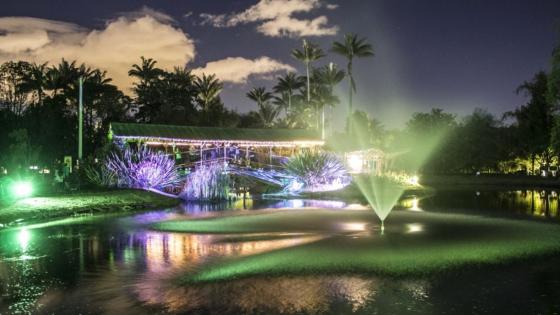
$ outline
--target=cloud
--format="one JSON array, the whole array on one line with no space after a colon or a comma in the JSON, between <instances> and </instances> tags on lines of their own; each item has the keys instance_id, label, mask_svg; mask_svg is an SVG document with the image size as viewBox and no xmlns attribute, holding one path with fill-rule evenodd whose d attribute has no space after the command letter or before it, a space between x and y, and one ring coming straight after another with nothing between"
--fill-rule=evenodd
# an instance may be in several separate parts
<instances>
[{"instance_id":1,"label":"cloud","mask_svg":"<svg viewBox=\"0 0 560 315\"><path fill-rule=\"evenodd\" d=\"M35 62L57 64L62 58L106 70L115 84L128 93L133 81L127 74L132 65L139 62L141 56L153 58L158 62L158 66L165 69L171 69L176 66L184 66L193 61L196 53L194 41L182 29L176 28L171 17L148 8L143 8L135 12L125 13L106 23L104 27L99 29L88 29L75 24L27 17L8 17L0 18L0 63L11 60L25 60ZM215 73L223 82L236 83L245 83L251 77L266 79L279 72L286 71L295 71L294 67L264 56L256 59L248 59L240 57L231 57L207 63L203 68L194 69L195 73Z\"/></svg>"},{"instance_id":2,"label":"cloud","mask_svg":"<svg viewBox=\"0 0 560 315\"><path fill-rule=\"evenodd\" d=\"M338 27L325 27L328 21L324 15L311 20L300 20L289 17L281 17L268 21L257 27L258 31L270 37L278 37L287 36L294 37L313 36L336 35L338 31Z\"/></svg>"},{"instance_id":3,"label":"cloud","mask_svg":"<svg viewBox=\"0 0 560 315\"><path fill-rule=\"evenodd\" d=\"M239 13L212 15L214 14L203 13L199 15L203 20L202 24L207 24L217 27L232 27L243 24L254 23L260 23L257 27L257 31L267 36L275 37L284 36L294 37L335 35L338 31L338 26L327 26L328 20L326 16L320 16L313 19L294 18L294 14L301 13L307 13L324 6L319 0L260 0L258 3ZM330 10L336 9L337 5L326 4L325 7Z\"/></svg>"},{"instance_id":4,"label":"cloud","mask_svg":"<svg viewBox=\"0 0 560 315\"><path fill-rule=\"evenodd\" d=\"M249 77L269 78L271 74L281 72L296 71L293 67L268 57L260 57L252 60L241 57L229 57L225 59L209 62L202 68L193 69L193 73L199 75L203 73L208 74L215 74L221 81L239 84L246 83Z\"/></svg>"},{"instance_id":5,"label":"cloud","mask_svg":"<svg viewBox=\"0 0 560 315\"><path fill-rule=\"evenodd\" d=\"M143 9L132 14L128 14L107 22L104 28L90 30L75 24L49 20L25 17L10 17L0 18L0 62L11 60L24 60L57 64L62 58L73 60L106 70L113 79L115 84L122 88L129 88L133 80L126 75L132 64L139 62L140 55L156 59L159 67L166 68L184 65L193 60L195 56L195 46L193 40L180 29L174 27L169 17L147 8Z\"/></svg>"}]
</instances>

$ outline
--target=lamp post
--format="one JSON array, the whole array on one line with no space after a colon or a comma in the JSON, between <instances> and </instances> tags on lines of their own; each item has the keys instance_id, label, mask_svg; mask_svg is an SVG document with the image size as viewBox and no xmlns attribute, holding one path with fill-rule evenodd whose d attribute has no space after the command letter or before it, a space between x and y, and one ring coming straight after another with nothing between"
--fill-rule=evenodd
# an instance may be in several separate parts
<instances>
[{"instance_id":1,"label":"lamp post","mask_svg":"<svg viewBox=\"0 0 560 315\"><path fill-rule=\"evenodd\" d=\"M78 160L81 161L83 156L83 78L84 77L80 76L79 81L79 104L78 125Z\"/></svg>"}]
</instances>

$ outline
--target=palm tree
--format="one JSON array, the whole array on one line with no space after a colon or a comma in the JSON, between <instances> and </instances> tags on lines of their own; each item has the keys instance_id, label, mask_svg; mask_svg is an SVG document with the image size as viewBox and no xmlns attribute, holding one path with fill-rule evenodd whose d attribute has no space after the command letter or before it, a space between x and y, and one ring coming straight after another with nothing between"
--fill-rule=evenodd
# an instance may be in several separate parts
<instances>
[{"instance_id":1,"label":"palm tree","mask_svg":"<svg viewBox=\"0 0 560 315\"><path fill-rule=\"evenodd\" d=\"M339 99L333 94L334 86L339 83L343 80L345 76L345 71L337 69L336 64L331 62L329 65L326 65L318 69L314 72L314 76L324 87L323 91L319 91L319 97L322 101L322 110L321 121L322 138L325 139L325 105L329 105L332 110L335 104L339 103Z\"/></svg>"},{"instance_id":2,"label":"palm tree","mask_svg":"<svg viewBox=\"0 0 560 315\"><path fill-rule=\"evenodd\" d=\"M269 128L272 127L277 116L278 116L279 110L278 108L269 103L262 103L264 104L260 105L257 113L263 124L265 128Z\"/></svg>"},{"instance_id":3,"label":"palm tree","mask_svg":"<svg viewBox=\"0 0 560 315\"><path fill-rule=\"evenodd\" d=\"M223 84L217 79L215 74L210 75L202 74L202 77L196 77L194 84L197 96L198 101L202 111L208 112L212 104L218 99L221 92L223 88Z\"/></svg>"},{"instance_id":4,"label":"palm tree","mask_svg":"<svg viewBox=\"0 0 560 315\"><path fill-rule=\"evenodd\" d=\"M256 102L258 107L258 115L262 122L265 127L271 127L279 112L279 108L272 105L270 102L273 98L273 96L270 92L266 91L266 87L259 87L251 89L246 95L250 99Z\"/></svg>"},{"instance_id":5,"label":"palm tree","mask_svg":"<svg viewBox=\"0 0 560 315\"><path fill-rule=\"evenodd\" d=\"M275 93L278 93L282 95L281 98L288 102L285 107L287 115L287 111L291 110L292 101L292 97L294 92L302 88L305 84L302 78L298 76L295 73L291 72L282 77L278 77L278 82L273 88Z\"/></svg>"},{"instance_id":6,"label":"palm tree","mask_svg":"<svg viewBox=\"0 0 560 315\"><path fill-rule=\"evenodd\" d=\"M266 87L256 87L258 88L254 88L247 93L246 96L250 99L256 102L259 108L268 103L273 97L273 96L270 92L266 91Z\"/></svg>"},{"instance_id":7,"label":"palm tree","mask_svg":"<svg viewBox=\"0 0 560 315\"><path fill-rule=\"evenodd\" d=\"M311 63L321 58L325 55L321 49L317 45L307 42L304 38L303 43L303 50L295 49L292 50L292 56L298 60L304 63L306 68L307 88L307 101L309 105L311 102L311 98L310 75L310 71Z\"/></svg>"},{"instance_id":8,"label":"palm tree","mask_svg":"<svg viewBox=\"0 0 560 315\"><path fill-rule=\"evenodd\" d=\"M275 96L273 97L273 101L274 105L276 105L279 110L279 111L283 109L285 112L286 117L289 113L291 105L291 97L288 92L282 92L279 96Z\"/></svg>"},{"instance_id":9,"label":"palm tree","mask_svg":"<svg viewBox=\"0 0 560 315\"><path fill-rule=\"evenodd\" d=\"M151 58L146 58L142 56L140 65L136 64L132 65L132 69L128 71L128 75L140 79L141 83L147 84L159 78L159 76L163 74L163 70L156 67L157 61Z\"/></svg>"},{"instance_id":10,"label":"palm tree","mask_svg":"<svg viewBox=\"0 0 560 315\"><path fill-rule=\"evenodd\" d=\"M73 93L80 77L81 76L88 76L92 70L83 64L78 67L75 61L69 62L64 59L57 65L49 68L46 73L46 89L53 91L55 96L60 91L67 96L74 96Z\"/></svg>"},{"instance_id":11,"label":"palm tree","mask_svg":"<svg viewBox=\"0 0 560 315\"><path fill-rule=\"evenodd\" d=\"M43 98L45 94L45 89L47 78L47 63L40 64L32 63L30 66L29 70L23 78L23 82L21 83L21 87L24 91L36 94L37 100L37 104L42 106L43 102Z\"/></svg>"},{"instance_id":12,"label":"palm tree","mask_svg":"<svg viewBox=\"0 0 560 315\"><path fill-rule=\"evenodd\" d=\"M352 71L354 57L360 58L365 57L374 56L373 48L371 44L367 43L365 38L360 38L355 34L345 34L344 42L334 42L331 51L345 57L347 60L347 75L349 78L349 105L348 110L349 126L349 130L351 133L351 123L350 116L352 112L352 93L357 91Z\"/></svg>"}]
</instances>

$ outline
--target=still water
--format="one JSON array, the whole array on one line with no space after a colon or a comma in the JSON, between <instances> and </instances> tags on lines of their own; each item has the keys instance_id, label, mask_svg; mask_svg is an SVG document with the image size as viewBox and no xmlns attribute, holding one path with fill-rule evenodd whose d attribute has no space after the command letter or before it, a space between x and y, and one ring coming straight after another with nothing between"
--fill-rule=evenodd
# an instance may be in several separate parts
<instances>
[{"instance_id":1,"label":"still water","mask_svg":"<svg viewBox=\"0 0 560 315\"><path fill-rule=\"evenodd\" d=\"M257 200L228 205L211 205L189 204L176 209L161 210L125 216L85 217L29 226L25 228L0 231L0 314L36 313L53 314L242 314L247 313L270 314L433 314L560 314L560 258L549 257L507 266L489 267L415 279L394 279L367 276L331 275L260 277L199 286L179 286L173 280L186 271L195 271L217 259L255 254L313 241L313 237L306 235L280 235L263 239L233 240L224 235L212 235L156 232L147 228L150 223L172 218L228 215L233 211L258 211L265 208L298 208L307 207L338 208L359 206L340 201L308 200ZM451 191L424 197L409 195L401 199L397 211L438 211L487 214L494 216L512 216L523 219L558 220L558 193L550 191Z\"/></svg>"}]
</instances>

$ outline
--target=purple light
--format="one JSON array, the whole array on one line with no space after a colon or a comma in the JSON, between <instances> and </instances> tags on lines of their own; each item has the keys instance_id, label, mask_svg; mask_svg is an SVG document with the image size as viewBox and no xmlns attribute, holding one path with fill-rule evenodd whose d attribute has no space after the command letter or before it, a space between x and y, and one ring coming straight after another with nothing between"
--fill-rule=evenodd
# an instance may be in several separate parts
<instances>
[{"instance_id":1,"label":"purple light","mask_svg":"<svg viewBox=\"0 0 560 315\"><path fill-rule=\"evenodd\" d=\"M351 179L344 165L334 154L326 152L305 152L291 158L285 163L287 174L293 178L283 191L295 193L296 192L318 192L339 190L350 184Z\"/></svg>"},{"instance_id":2,"label":"purple light","mask_svg":"<svg viewBox=\"0 0 560 315\"><path fill-rule=\"evenodd\" d=\"M174 161L161 152L156 152L144 147L136 150L126 147L121 152L113 153L107 158L106 163L107 168L117 176L117 185L121 187L162 190L166 188L176 186L180 181Z\"/></svg>"},{"instance_id":3,"label":"purple light","mask_svg":"<svg viewBox=\"0 0 560 315\"><path fill-rule=\"evenodd\" d=\"M228 198L230 181L226 170L226 166L221 162L217 161L215 162L211 162L197 167L194 172L188 175L183 191L180 196L181 199L188 200L225 200Z\"/></svg>"}]
</instances>

